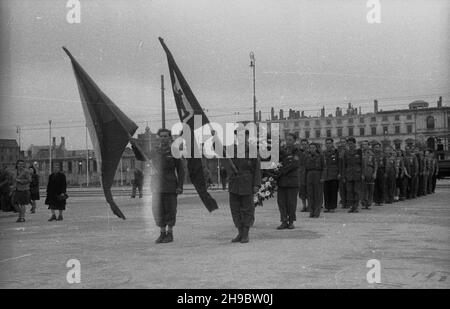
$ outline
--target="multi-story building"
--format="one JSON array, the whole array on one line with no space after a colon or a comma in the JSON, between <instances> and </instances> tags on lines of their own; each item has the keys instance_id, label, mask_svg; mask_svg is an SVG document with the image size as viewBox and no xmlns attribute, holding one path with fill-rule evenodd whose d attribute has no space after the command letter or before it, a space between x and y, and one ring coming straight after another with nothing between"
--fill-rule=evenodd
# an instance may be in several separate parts
<instances>
[{"instance_id":1,"label":"multi-story building","mask_svg":"<svg viewBox=\"0 0 450 309\"><path fill-rule=\"evenodd\" d=\"M382 111L378 109L378 102L374 100L374 112L362 114L360 109L355 108L349 103L345 115L340 107L336 108L336 114L325 116L325 107L321 111L321 115L317 117L306 117L303 112L290 110L288 116L284 117L284 111L280 110L279 117L275 115L272 107L271 118L265 122L271 123L275 122L279 123L280 133L280 138L284 139L287 133L292 132L296 133L299 138L305 138L313 142L324 144L325 137L337 138L353 136L359 142L363 140L376 140L386 144L390 144L398 148L402 148L408 143L414 143L424 147L442 151L449 151L450 135L449 127L450 117L450 107L442 105L442 98L439 99L436 106L432 107L426 101L415 101L409 104L408 108L403 109Z\"/></svg>"},{"instance_id":2,"label":"multi-story building","mask_svg":"<svg viewBox=\"0 0 450 309\"><path fill-rule=\"evenodd\" d=\"M19 146L16 140L12 139L0 139L0 169L4 166L14 166L16 162L19 158L20 152Z\"/></svg>"}]
</instances>

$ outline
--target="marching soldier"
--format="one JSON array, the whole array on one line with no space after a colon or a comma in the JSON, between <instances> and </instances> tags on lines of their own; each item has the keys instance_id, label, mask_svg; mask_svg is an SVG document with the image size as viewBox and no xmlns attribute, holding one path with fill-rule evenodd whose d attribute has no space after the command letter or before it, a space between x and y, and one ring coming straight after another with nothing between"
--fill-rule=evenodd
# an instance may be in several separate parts
<instances>
[{"instance_id":1,"label":"marching soldier","mask_svg":"<svg viewBox=\"0 0 450 309\"><path fill-rule=\"evenodd\" d=\"M377 167L377 172L375 180L374 193L374 201L377 206L381 206L384 202L384 192L385 170L385 164L386 158L385 153L382 151L380 142L375 142L373 145L373 150Z\"/></svg>"},{"instance_id":2,"label":"marching soldier","mask_svg":"<svg viewBox=\"0 0 450 309\"><path fill-rule=\"evenodd\" d=\"M280 217L281 225L277 227L278 230L285 229L295 229L293 222L296 221L297 198L299 183L299 173L298 169L299 165L299 158L297 152L298 152L294 145L296 139L296 135L290 132L286 137L286 145L280 149L279 159L282 165L279 176L277 180L278 189L277 194L277 201L280 213Z\"/></svg>"},{"instance_id":3,"label":"marching soldier","mask_svg":"<svg viewBox=\"0 0 450 309\"><path fill-rule=\"evenodd\" d=\"M384 199L386 204L392 204L394 201L396 186L397 171L396 168L396 152L389 146L385 148L386 158L385 162L384 187Z\"/></svg>"},{"instance_id":4,"label":"marching soldier","mask_svg":"<svg viewBox=\"0 0 450 309\"><path fill-rule=\"evenodd\" d=\"M418 164L416 156L412 152L411 146L405 146L404 169L404 174L405 176L403 180L403 191L405 194L407 199L412 199L416 198L417 188Z\"/></svg>"},{"instance_id":5,"label":"marching soldier","mask_svg":"<svg viewBox=\"0 0 450 309\"><path fill-rule=\"evenodd\" d=\"M325 212L334 212L337 207L337 199L339 184L338 177L339 179L339 153L337 149L333 145L334 142L332 138L326 138L326 149L323 154L324 156L324 162L325 166L324 171L324 186L324 200Z\"/></svg>"},{"instance_id":6,"label":"marching soldier","mask_svg":"<svg viewBox=\"0 0 450 309\"><path fill-rule=\"evenodd\" d=\"M346 184L344 178L343 180L344 173L343 166L343 162L344 154L347 149L347 142L345 138L341 138L338 146L339 164L339 173L338 177L339 183L339 191L340 201L341 207L345 209L348 208L346 190Z\"/></svg>"},{"instance_id":7,"label":"marching soldier","mask_svg":"<svg viewBox=\"0 0 450 309\"><path fill-rule=\"evenodd\" d=\"M417 148L416 149L416 153L419 169L418 182L417 197L422 196L425 194L424 191L424 181L425 177L424 173L425 169L424 165L425 165L424 161L423 152L421 149Z\"/></svg>"},{"instance_id":8,"label":"marching soldier","mask_svg":"<svg viewBox=\"0 0 450 309\"><path fill-rule=\"evenodd\" d=\"M299 174L299 198L301 199L302 203L302 208L301 212L309 212L309 207L307 204L306 180L306 155L308 151L308 142L306 139L302 139L300 145L300 151L298 151L299 161L299 166L298 170Z\"/></svg>"},{"instance_id":9,"label":"marching soldier","mask_svg":"<svg viewBox=\"0 0 450 309\"><path fill-rule=\"evenodd\" d=\"M361 202L365 209L369 209L372 205L373 200L374 188L377 172L377 162L373 151L369 147L369 142L366 140L362 142L363 172L364 178L362 188L363 196Z\"/></svg>"},{"instance_id":10,"label":"marching soldier","mask_svg":"<svg viewBox=\"0 0 450 309\"><path fill-rule=\"evenodd\" d=\"M323 156L319 153L317 145L314 143L309 144L309 151L306 157L306 168L307 176L306 174L307 193L308 201L310 209L310 218L318 218L320 215L322 205L323 187L323 182L324 160Z\"/></svg>"},{"instance_id":11,"label":"marching soldier","mask_svg":"<svg viewBox=\"0 0 450 309\"><path fill-rule=\"evenodd\" d=\"M176 222L177 202L177 196L183 192L183 183L185 174L182 159L177 159L172 156L171 149L172 138L170 129L159 129L157 135L160 141L160 145L151 151L150 156L154 172L151 178L152 200L152 211L157 226L160 227L160 235L155 243L168 243L173 241L173 228Z\"/></svg>"},{"instance_id":12,"label":"marching soldier","mask_svg":"<svg viewBox=\"0 0 450 309\"><path fill-rule=\"evenodd\" d=\"M229 196L230 208L234 224L238 230L238 235L232 239L232 242L249 243L249 230L254 222L254 210L255 212L253 196L258 190L261 183L260 158L249 158L249 149L248 132L247 130L245 140L245 158L238 158L237 155L233 158L232 158L230 163L232 171L229 180Z\"/></svg>"},{"instance_id":13,"label":"marching soldier","mask_svg":"<svg viewBox=\"0 0 450 309\"><path fill-rule=\"evenodd\" d=\"M346 185L347 201L350 208L349 213L358 212L359 202L361 195L362 180L364 180L364 176L362 173L362 153L360 149L356 149L356 140L352 137L347 138L348 150L344 154L343 165L344 163L344 177Z\"/></svg>"},{"instance_id":14,"label":"marching soldier","mask_svg":"<svg viewBox=\"0 0 450 309\"><path fill-rule=\"evenodd\" d=\"M396 150L395 149L396 155L396 183L395 200L398 201L404 201L406 197L405 198L405 193L403 190L404 167L403 153L400 149Z\"/></svg>"}]
</instances>

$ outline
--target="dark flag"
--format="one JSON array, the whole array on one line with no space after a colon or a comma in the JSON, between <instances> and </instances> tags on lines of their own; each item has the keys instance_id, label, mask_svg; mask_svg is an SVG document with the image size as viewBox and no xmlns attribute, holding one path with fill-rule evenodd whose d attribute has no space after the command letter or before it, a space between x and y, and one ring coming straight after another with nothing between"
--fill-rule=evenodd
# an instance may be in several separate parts
<instances>
[{"instance_id":1,"label":"dark flag","mask_svg":"<svg viewBox=\"0 0 450 309\"><path fill-rule=\"evenodd\" d=\"M165 44L162 38L158 38L163 47L167 56L173 92L179 116L181 122L188 125L192 134L191 139L191 147L197 147L194 136L195 127L194 126L194 115L200 115L202 119L202 125L208 124L209 121L189 86L178 67L171 53ZM201 158L187 158L187 166L191 180L205 206L210 212L218 208L217 203L207 191L206 183L203 171L204 171Z\"/></svg>"},{"instance_id":2,"label":"dark flag","mask_svg":"<svg viewBox=\"0 0 450 309\"><path fill-rule=\"evenodd\" d=\"M138 127L135 123L131 120L104 94L65 47L62 48L70 58L78 86L82 105L89 132L101 173L101 181L105 197L111 208L114 214L125 220L125 217L113 199L111 189L116 171L118 165L125 148Z\"/></svg>"}]
</instances>

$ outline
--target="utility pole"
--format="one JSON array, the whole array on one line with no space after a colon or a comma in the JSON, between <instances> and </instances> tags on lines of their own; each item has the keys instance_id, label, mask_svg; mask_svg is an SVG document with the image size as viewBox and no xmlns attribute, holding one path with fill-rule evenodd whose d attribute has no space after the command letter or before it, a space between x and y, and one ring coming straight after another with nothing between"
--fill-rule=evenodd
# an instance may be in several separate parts
<instances>
[{"instance_id":1,"label":"utility pole","mask_svg":"<svg viewBox=\"0 0 450 309\"><path fill-rule=\"evenodd\" d=\"M161 75L161 99L162 117L162 128L164 129L166 128L165 117L165 106L164 83L164 75Z\"/></svg>"},{"instance_id":2,"label":"utility pole","mask_svg":"<svg viewBox=\"0 0 450 309\"><path fill-rule=\"evenodd\" d=\"M88 131L87 122L86 124L85 136L86 150L86 187L90 186L89 185L89 157L88 140Z\"/></svg>"},{"instance_id":3,"label":"utility pole","mask_svg":"<svg viewBox=\"0 0 450 309\"><path fill-rule=\"evenodd\" d=\"M21 159L21 131L20 126L17 126L18 141L19 151L19 159Z\"/></svg>"},{"instance_id":4,"label":"utility pole","mask_svg":"<svg viewBox=\"0 0 450 309\"><path fill-rule=\"evenodd\" d=\"M52 120L49 120L49 176L52 172L52 140L51 136L52 136L51 132L51 128Z\"/></svg>"},{"instance_id":5,"label":"utility pole","mask_svg":"<svg viewBox=\"0 0 450 309\"><path fill-rule=\"evenodd\" d=\"M256 64L255 57L253 52L250 52L250 58L251 62L250 63L250 67L252 68L253 78L253 108L254 120L255 124L257 123L256 104L256 97L255 78L255 70Z\"/></svg>"}]
</instances>

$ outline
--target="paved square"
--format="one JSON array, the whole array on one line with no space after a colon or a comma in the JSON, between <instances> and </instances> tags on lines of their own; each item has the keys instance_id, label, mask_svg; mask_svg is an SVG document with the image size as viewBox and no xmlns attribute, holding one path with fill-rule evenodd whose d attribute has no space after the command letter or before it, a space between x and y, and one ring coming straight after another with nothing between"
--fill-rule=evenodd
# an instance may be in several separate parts
<instances>
[{"instance_id":1,"label":"paved square","mask_svg":"<svg viewBox=\"0 0 450 309\"><path fill-rule=\"evenodd\" d=\"M257 208L255 225L251 230L249 244L232 244L230 240L236 232L233 226L226 192L218 191L213 193L219 204L220 209L210 214L201 204L197 196L189 193L179 197L177 224L174 231L175 241L169 244L154 244L159 232L153 221L149 196L134 200L124 196L115 198L128 219L124 221L112 216L102 196L70 197L63 222L46 222L50 214L40 200L36 215L27 214L27 223L15 223L16 215L3 212L0 216L1 249L0 254L0 288L246 288L450 288L450 207L450 190L447 183L438 187L436 194L409 201L378 207L352 215L341 209L333 214L322 213L319 219L308 218L308 214L299 212L295 230L276 231L279 221L279 213L274 199ZM81 284L69 284L66 279L67 272L66 261L77 258L81 265ZM378 259L381 264L381 284L368 284L366 277L369 268L365 265L369 259Z\"/></svg>"}]
</instances>

